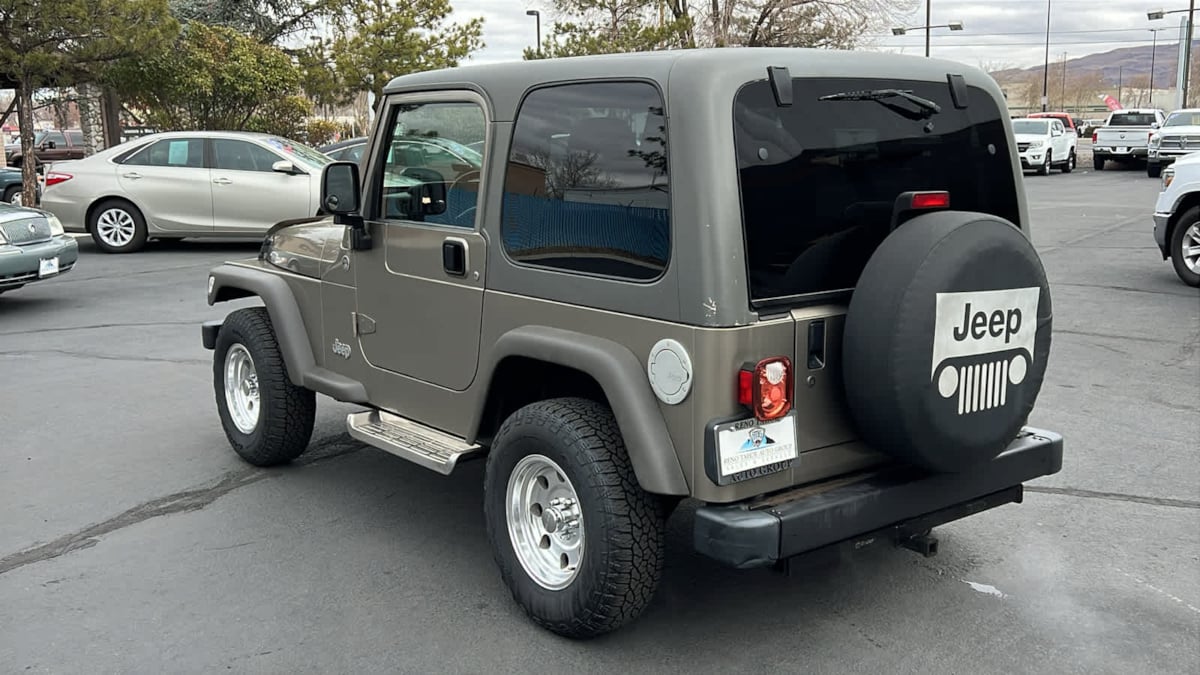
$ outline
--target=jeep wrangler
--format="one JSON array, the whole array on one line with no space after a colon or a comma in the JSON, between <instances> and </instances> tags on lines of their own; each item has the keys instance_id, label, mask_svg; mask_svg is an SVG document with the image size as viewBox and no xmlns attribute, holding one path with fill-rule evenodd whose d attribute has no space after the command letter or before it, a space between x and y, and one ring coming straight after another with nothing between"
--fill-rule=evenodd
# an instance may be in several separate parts
<instances>
[{"instance_id":1,"label":"jeep wrangler","mask_svg":"<svg viewBox=\"0 0 1200 675\"><path fill-rule=\"evenodd\" d=\"M1061 470L1062 436L1027 426L1050 354L1052 311L1045 273L1031 242L1020 167L1003 95L986 73L954 62L896 55L796 49L716 49L627 54L473 66L401 76L389 82L362 163L330 163L322 178L323 219L280 223L265 239L257 259L221 264L208 277L209 304L253 296L262 302L202 326L204 347L214 350L214 387L220 421L235 452L254 466L284 464L305 452L314 424L315 393L365 407L346 419L351 437L445 475L466 459L484 458L484 515L496 564L514 599L536 624L576 639L609 632L637 617L650 602L663 569L665 520L683 497L699 501L693 524L695 549L735 568L773 566L815 549L889 542L932 555L935 526L1022 499L1023 482Z\"/></svg>"}]
</instances>

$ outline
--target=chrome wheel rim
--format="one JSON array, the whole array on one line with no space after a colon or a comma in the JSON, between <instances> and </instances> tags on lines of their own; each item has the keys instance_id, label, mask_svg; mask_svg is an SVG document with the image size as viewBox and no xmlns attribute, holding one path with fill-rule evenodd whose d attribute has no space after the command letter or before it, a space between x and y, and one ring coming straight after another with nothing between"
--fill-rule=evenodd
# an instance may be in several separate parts
<instances>
[{"instance_id":1,"label":"chrome wheel rim","mask_svg":"<svg viewBox=\"0 0 1200 675\"><path fill-rule=\"evenodd\" d=\"M231 419L240 432L250 435L255 429L259 418L260 398L256 371L252 357L242 344L234 344L226 354L224 369L224 385L226 402Z\"/></svg>"},{"instance_id":2,"label":"chrome wheel rim","mask_svg":"<svg viewBox=\"0 0 1200 675\"><path fill-rule=\"evenodd\" d=\"M509 535L517 558L525 571L537 584L549 590L560 590L568 586L576 577L582 562L585 542L584 521L577 493L564 472L554 461L540 454L533 454L520 459L510 475L507 488L506 517Z\"/></svg>"},{"instance_id":3,"label":"chrome wheel rim","mask_svg":"<svg viewBox=\"0 0 1200 675\"><path fill-rule=\"evenodd\" d=\"M96 230L99 237L105 244L115 247L124 247L132 241L136 232L136 225L131 215L123 209L117 208L112 208L101 212L97 219Z\"/></svg>"},{"instance_id":4,"label":"chrome wheel rim","mask_svg":"<svg viewBox=\"0 0 1200 675\"><path fill-rule=\"evenodd\" d=\"M1193 223L1185 232L1181 240L1180 249L1181 256L1187 268L1193 273L1200 274L1200 223Z\"/></svg>"},{"instance_id":5,"label":"chrome wheel rim","mask_svg":"<svg viewBox=\"0 0 1200 675\"><path fill-rule=\"evenodd\" d=\"M23 198L22 197L22 192L19 190L14 193L10 199L10 203L18 206L22 205Z\"/></svg>"}]
</instances>

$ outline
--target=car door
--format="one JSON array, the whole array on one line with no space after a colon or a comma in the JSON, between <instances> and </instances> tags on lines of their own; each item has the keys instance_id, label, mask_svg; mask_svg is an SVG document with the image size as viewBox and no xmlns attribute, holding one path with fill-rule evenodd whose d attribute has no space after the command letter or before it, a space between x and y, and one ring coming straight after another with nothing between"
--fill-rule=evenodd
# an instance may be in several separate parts
<instances>
[{"instance_id":1,"label":"car door","mask_svg":"<svg viewBox=\"0 0 1200 675\"><path fill-rule=\"evenodd\" d=\"M292 158L284 156L249 140L234 138L212 138L212 185L214 205L214 229L216 233L247 234L266 232L272 225L284 220L314 216L315 210L311 203L312 178L305 167ZM276 172L271 166L280 161L291 162L297 173Z\"/></svg>"},{"instance_id":2,"label":"car door","mask_svg":"<svg viewBox=\"0 0 1200 675\"><path fill-rule=\"evenodd\" d=\"M415 150L412 141L434 136L465 144L485 139L487 125L484 101L474 93L457 90L390 97L383 112L377 141L368 157L370 181L365 189L363 214L374 244L370 250L354 252L359 349L370 366L454 390L465 390L474 379L478 361L486 259L485 241L479 230L482 206L481 171L483 164L427 167L424 154Z\"/></svg>"},{"instance_id":3,"label":"car door","mask_svg":"<svg viewBox=\"0 0 1200 675\"><path fill-rule=\"evenodd\" d=\"M204 138L177 137L159 140L138 151L116 166L117 180L122 190L138 207L151 226L161 230L205 234L211 233L213 225L213 197L210 181L210 172L205 163Z\"/></svg>"}]
</instances>

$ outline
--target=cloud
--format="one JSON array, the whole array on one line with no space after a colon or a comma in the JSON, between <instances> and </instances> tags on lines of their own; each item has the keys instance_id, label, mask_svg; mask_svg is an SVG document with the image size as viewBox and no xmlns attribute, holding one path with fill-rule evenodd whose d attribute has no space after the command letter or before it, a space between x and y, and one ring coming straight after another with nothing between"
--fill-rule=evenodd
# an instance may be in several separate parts
<instances>
[{"instance_id":1,"label":"cloud","mask_svg":"<svg viewBox=\"0 0 1200 675\"><path fill-rule=\"evenodd\" d=\"M543 14L542 21L543 36L549 27L542 3L507 0L452 0L455 19L462 20L478 17L484 18L483 40L486 47L474 53L467 63L476 64L502 61L521 60L523 51L527 47L533 47L536 42L536 28L535 19L525 13L528 9L541 9Z\"/></svg>"}]
</instances>

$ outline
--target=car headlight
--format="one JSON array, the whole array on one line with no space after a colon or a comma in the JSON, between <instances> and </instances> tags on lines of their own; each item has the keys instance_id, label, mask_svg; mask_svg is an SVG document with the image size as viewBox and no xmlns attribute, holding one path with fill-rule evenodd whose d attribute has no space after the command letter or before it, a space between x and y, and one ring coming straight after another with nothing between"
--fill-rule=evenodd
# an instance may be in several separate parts
<instances>
[{"instance_id":1,"label":"car headlight","mask_svg":"<svg viewBox=\"0 0 1200 675\"><path fill-rule=\"evenodd\" d=\"M45 217L49 225L52 236L61 236L65 235L65 230L59 218L52 214L47 213Z\"/></svg>"},{"instance_id":2,"label":"car headlight","mask_svg":"<svg viewBox=\"0 0 1200 675\"><path fill-rule=\"evenodd\" d=\"M1161 189L1165 191L1173 181L1175 171L1172 167L1168 167L1163 170L1161 176Z\"/></svg>"},{"instance_id":3,"label":"car headlight","mask_svg":"<svg viewBox=\"0 0 1200 675\"><path fill-rule=\"evenodd\" d=\"M1152 136L1149 141L1149 146L1155 148L1159 147L1161 143L1161 137L1157 136Z\"/></svg>"}]
</instances>

